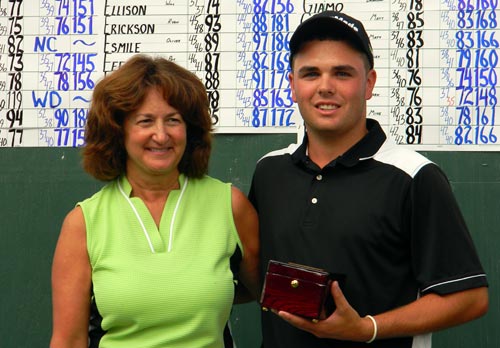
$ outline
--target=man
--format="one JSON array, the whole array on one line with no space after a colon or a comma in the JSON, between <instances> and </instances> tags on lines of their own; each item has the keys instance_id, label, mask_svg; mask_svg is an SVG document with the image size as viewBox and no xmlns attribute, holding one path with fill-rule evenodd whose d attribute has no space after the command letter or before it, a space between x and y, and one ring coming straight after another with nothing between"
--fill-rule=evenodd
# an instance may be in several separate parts
<instances>
[{"instance_id":1,"label":"man","mask_svg":"<svg viewBox=\"0 0 500 348\"><path fill-rule=\"evenodd\" d=\"M431 332L463 323L482 316L488 309L487 280L464 221L445 175L436 165L417 153L391 144L377 121L366 118L366 101L371 98L376 79L370 42L361 22L345 14L328 11L313 16L298 26L290 41L291 72L289 77L293 100L297 103L306 128L303 143L270 153L260 160L255 171L249 196L259 214L262 276L270 259L286 262L294 262L346 275L342 288L335 281L330 289L337 308L327 319L315 322L284 312L262 312L263 348L373 347L396 348L417 347L426 348L431 346Z\"/></svg>"}]
</instances>

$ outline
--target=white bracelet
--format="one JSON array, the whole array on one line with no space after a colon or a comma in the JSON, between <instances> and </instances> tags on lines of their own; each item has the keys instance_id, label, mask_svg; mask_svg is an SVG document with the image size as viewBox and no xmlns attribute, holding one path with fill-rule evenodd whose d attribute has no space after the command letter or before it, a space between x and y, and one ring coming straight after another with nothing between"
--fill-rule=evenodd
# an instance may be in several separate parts
<instances>
[{"instance_id":1,"label":"white bracelet","mask_svg":"<svg viewBox=\"0 0 500 348\"><path fill-rule=\"evenodd\" d=\"M370 319L372 321L374 328L373 334L370 340L366 341L366 343L371 343L376 339L377 335L377 333L378 329L376 320L370 315L366 315L366 317Z\"/></svg>"}]
</instances>

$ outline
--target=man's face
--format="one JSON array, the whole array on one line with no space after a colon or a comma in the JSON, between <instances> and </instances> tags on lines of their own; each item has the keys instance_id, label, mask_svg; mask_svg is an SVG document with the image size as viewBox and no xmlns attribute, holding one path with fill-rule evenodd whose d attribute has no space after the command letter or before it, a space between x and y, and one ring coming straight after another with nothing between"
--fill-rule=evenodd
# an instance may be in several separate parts
<instances>
[{"instance_id":1,"label":"man's face","mask_svg":"<svg viewBox=\"0 0 500 348\"><path fill-rule=\"evenodd\" d=\"M292 72L289 76L293 100L297 103L308 132L311 136L318 135L337 137L337 141L356 142L365 134L366 100L371 98L376 79L376 74L374 70L367 71L366 60L365 56L342 41L323 40L325 41L314 40L306 43L296 55L294 59Z\"/></svg>"}]
</instances>

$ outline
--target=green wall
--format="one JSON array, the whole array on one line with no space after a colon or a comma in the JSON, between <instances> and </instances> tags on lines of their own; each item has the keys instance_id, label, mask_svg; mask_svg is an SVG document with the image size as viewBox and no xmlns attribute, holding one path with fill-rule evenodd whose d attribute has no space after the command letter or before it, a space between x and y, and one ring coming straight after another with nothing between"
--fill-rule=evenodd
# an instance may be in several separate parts
<instances>
[{"instance_id":1,"label":"green wall","mask_svg":"<svg viewBox=\"0 0 500 348\"><path fill-rule=\"evenodd\" d=\"M68 148L0 148L0 159L0 347L5 348L23 348L48 347L51 331L51 304L50 271L52 256L62 220L75 203L97 191L102 184L87 176L80 168L79 150ZM500 153L484 152L425 152L427 156L440 165L448 175L469 226L490 281L490 311L486 316L476 321L434 335L434 348L500 348L500 332L497 328L500 317L499 283L500 263L500 199ZM295 135L289 134L273 135L217 135L210 167L210 174L223 180L232 182L244 192L248 191L255 162L268 151L286 146L295 140ZM259 319L259 307L254 303L235 306L232 315L232 326L239 348L256 348L260 346Z\"/></svg>"}]
</instances>

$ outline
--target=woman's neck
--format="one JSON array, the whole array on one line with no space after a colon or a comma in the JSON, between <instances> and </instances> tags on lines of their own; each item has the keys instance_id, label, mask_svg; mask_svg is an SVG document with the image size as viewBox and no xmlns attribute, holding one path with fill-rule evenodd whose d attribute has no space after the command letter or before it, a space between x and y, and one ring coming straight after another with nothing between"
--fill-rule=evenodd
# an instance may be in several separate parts
<instances>
[{"instance_id":1,"label":"woman's neck","mask_svg":"<svg viewBox=\"0 0 500 348\"><path fill-rule=\"evenodd\" d=\"M167 176L150 177L146 178L127 174L127 178L132 188L131 196L139 197L146 201L150 202L158 200L166 200L170 191L174 190L179 188L179 174L177 171Z\"/></svg>"}]
</instances>

